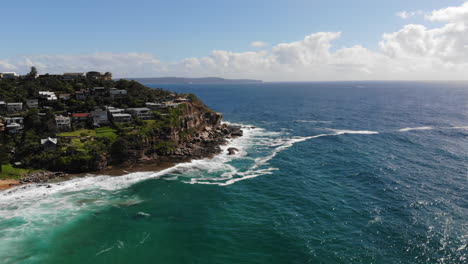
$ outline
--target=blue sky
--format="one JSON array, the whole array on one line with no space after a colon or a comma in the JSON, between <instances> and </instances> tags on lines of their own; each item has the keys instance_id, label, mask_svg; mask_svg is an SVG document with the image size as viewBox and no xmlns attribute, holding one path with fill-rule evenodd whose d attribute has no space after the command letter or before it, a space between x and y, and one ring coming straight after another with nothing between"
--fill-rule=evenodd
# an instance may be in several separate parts
<instances>
[{"instance_id":1,"label":"blue sky","mask_svg":"<svg viewBox=\"0 0 468 264\"><path fill-rule=\"evenodd\" d=\"M431 10L463 3L463 1L439 0L398 0L386 1L364 0L332 0L322 1L300 0L245 0L227 1L213 0L191 1L186 0L158 1L139 0L129 1L112 0L74 1L18 1L4 1L1 5L0 22L4 41L0 42L0 58L35 53L77 53L103 51L114 52L147 52L156 54L158 58L171 61L191 57L204 56L212 50L220 49L238 52L250 50L249 43L258 40L274 44L299 40L311 33L322 31L338 31L343 33L342 37L335 43L336 47L360 44L375 50L382 33L398 30L405 22L394 15L401 10ZM411 22L418 22L417 18Z\"/></svg>"},{"instance_id":2,"label":"blue sky","mask_svg":"<svg viewBox=\"0 0 468 264\"><path fill-rule=\"evenodd\" d=\"M274 50L277 44L296 42L318 32L342 32L339 37L328 39L330 52L359 45L370 51L380 52L384 33L398 32L408 25L421 24L430 29L443 27L452 21L440 19L426 19L426 14L452 6L461 8L465 1L459 0L398 0L386 1L364 0L330 0L324 1L302 0L239 0L233 1L209 0L193 1L183 0L161 1L140 0L126 1L117 0L33 1L3 1L0 7L0 23L2 27L0 46L0 70L11 69L19 71L24 70L19 64L29 64L40 56L55 54L95 54L108 53L121 55L130 53L145 54L147 62L163 61L166 66L159 65L147 73L153 75L178 74L178 71L167 70L167 65L184 61L188 58L203 58L209 56L216 50L239 53L269 49ZM403 19L395 14L400 11L420 12L416 15ZM267 42L268 46L259 48L250 46L253 41ZM43 58L39 63L44 70L53 71ZM129 71L121 70L121 74L136 75ZM208 70L197 74L212 74ZM64 68L75 69L69 65L64 65ZM390 43L387 48L394 47L394 43ZM185 71L179 74L191 75Z\"/></svg>"}]
</instances>

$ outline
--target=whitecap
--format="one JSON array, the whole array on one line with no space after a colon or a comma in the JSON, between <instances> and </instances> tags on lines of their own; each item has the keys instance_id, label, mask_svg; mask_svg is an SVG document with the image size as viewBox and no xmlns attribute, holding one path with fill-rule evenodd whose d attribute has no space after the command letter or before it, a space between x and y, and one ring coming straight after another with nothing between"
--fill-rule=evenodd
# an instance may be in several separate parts
<instances>
[{"instance_id":1,"label":"whitecap","mask_svg":"<svg viewBox=\"0 0 468 264\"><path fill-rule=\"evenodd\" d=\"M412 131L421 130L430 130L435 129L431 126L424 126L420 127L412 127L414 128L409 127L400 129L397 131L404 132Z\"/></svg>"}]
</instances>

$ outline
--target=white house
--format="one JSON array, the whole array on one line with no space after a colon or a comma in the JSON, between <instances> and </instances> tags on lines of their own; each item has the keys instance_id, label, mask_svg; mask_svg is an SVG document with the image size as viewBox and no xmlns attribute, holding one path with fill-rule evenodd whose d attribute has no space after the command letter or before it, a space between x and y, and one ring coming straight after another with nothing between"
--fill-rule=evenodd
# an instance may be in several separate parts
<instances>
[{"instance_id":1,"label":"white house","mask_svg":"<svg viewBox=\"0 0 468 264\"><path fill-rule=\"evenodd\" d=\"M22 111L23 107L23 103L19 102L15 102L17 103L7 103L7 108L8 112L13 113Z\"/></svg>"},{"instance_id":2,"label":"white house","mask_svg":"<svg viewBox=\"0 0 468 264\"><path fill-rule=\"evenodd\" d=\"M118 123L121 122L130 122L134 120L130 114L122 113L113 113L115 114L111 114L113 121Z\"/></svg>"},{"instance_id":3,"label":"white house","mask_svg":"<svg viewBox=\"0 0 468 264\"><path fill-rule=\"evenodd\" d=\"M129 108L128 107L127 112L132 114L134 116L132 117L138 118L144 120L152 119L153 115L151 111L151 109L144 107L146 108Z\"/></svg>"},{"instance_id":4,"label":"white house","mask_svg":"<svg viewBox=\"0 0 468 264\"><path fill-rule=\"evenodd\" d=\"M13 72L3 72L1 78L4 79L15 79L19 77L19 75L17 73Z\"/></svg>"},{"instance_id":5,"label":"white house","mask_svg":"<svg viewBox=\"0 0 468 264\"><path fill-rule=\"evenodd\" d=\"M47 101L53 101L57 100L57 97L55 93L54 92L46 91L39 91L39 96L44 99L47 99Z\"/></svg>"},{"instance_id":6,"label":"white house","mask_svg":"<svg viewBox=\"0 0 468 264\"><path fill-rule=\"evenodd\" d=\"M63 131L67 131L71 129L71 119L68 117L64 117L66 116L58 115L60 116L55 116L56 125L58 130Z\"/></svg>"},{"instance_id":7,"label":"white house","mask_svg":"<svg viewBox=\"0 0 468 264\"><path fill-rule=\"evenodd\" d=\"M117 97L125 97L127 94L127 90L112 88L111 87L109 94L110 92L110 97L114 98Z\"/></svg>"}]
</instances>

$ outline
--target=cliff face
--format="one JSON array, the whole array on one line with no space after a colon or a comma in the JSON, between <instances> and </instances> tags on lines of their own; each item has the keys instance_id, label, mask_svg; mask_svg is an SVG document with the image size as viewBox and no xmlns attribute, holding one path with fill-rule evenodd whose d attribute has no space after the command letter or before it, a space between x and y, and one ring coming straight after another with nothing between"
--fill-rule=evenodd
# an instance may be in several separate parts
<instances>
[{"instance_id":1,"label":"cliff face","mask_svg":"<svg viewBox=\"0 0 468 264\"><path fill-rule=\"evenodd\" d=\"M147 161L156 160L163 157L168 158L186 158L193 159L209 157L220 152L220 146L226 143L227 139L242 136L242 132L240 128L221 123L223 115L210 109L198 100L196 100L185 104L175 121L173 126L165 129L158 129L154 136L140 140L145 143L138 148L132 150L132 159L135 161ZM161 141L168 143L164 147L160 147Z\"/></svg>"}]
</instances>

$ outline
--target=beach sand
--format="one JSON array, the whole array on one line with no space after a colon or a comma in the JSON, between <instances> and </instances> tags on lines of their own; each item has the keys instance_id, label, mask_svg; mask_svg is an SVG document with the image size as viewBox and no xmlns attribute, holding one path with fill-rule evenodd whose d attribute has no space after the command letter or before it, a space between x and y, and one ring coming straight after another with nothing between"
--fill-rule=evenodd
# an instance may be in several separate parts
<instances>
[{"instance_id":1,"label":"beach sand","mask_svg":"<svg viewBox=\"0 0 468 264\"><path fill-rule=\"evenodd\" d=\"M0 191L2 191L11 188L20 184L19 180L9 179L0 179Z\"/></svg>"}]
</instances>

